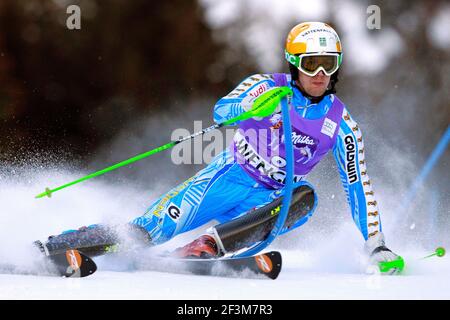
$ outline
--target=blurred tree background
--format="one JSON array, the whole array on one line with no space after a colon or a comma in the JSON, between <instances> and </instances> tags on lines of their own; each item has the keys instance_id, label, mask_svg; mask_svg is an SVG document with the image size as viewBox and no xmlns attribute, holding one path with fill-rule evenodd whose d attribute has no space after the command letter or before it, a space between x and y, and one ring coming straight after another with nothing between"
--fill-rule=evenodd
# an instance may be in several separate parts
<instances>
[{"instance_id":1,"label":"blurred tree background","mask_svg":"<svg viewBox=\"0 0 450 320\"><path fill-rule=\"evenodd\" d=\"M331 23L339 33L343 44L344 60L337 91L361 126L364 134L370 175L375 177L375 190L397 195L397 201L416 176L450 123L450 52L450 3L445 0L375 0L260 1L252 0L173 0L167 1L127 0L0 0L0 163L21 162L31 154L39 154L45 159L73 161L80 159L89 163L95 170L167 142L172 130L181 126L191 129L193 120L206 120L209 126L213 103L232 89L245 77L253 73L288 71L283 56L284 40L289 28L302 21L322 20ZM163 179L167 187L194 173L198 166L185 166L144 173L148 163L137 163L127 177L148 183ZM448 148L427 181L429 189L438 190L441 219L449 213L449 192L450 152ZM66 26L66 9L71 3L81 7L81 30L68 30ZM366 25L368 5L378 5L381 10L381 29L369 30ZM310 177L318 187L329 184L331 177L339 184L336 170L331 173L320 168ZM169 154L152 157L151 164L168 166ZM167 178L165 171L171 171L175 175ZM333 165L332 160L328 159L324 166Z\"/></svg>"},{"instance_id":2,"label":"blurred tree background","mask_svg":"<svg viewBox=\"0 0 450 320\"><path fill-rule=\"evenodd\" d=\"M206 68L214 62L222 47L213 41L209 29L202 20L202 13L196 1L164 1L154 2L143 0L127 1L123 0L99 1L57 1L1 0L0 5L0 122L0 142L2 159L9 159L20 150L49 150L83 155L94 151L101 143L115 135L123 125L137 117L150 113L156 113L168 102L172 102L181 97L186 102L205 95L219 96L231 83L224 81L212 82L204 75ZM69 16L65 10L70 3L80 5L82 19L81 30L67 30L66 20Z\"/></svg>"}]
</instances>

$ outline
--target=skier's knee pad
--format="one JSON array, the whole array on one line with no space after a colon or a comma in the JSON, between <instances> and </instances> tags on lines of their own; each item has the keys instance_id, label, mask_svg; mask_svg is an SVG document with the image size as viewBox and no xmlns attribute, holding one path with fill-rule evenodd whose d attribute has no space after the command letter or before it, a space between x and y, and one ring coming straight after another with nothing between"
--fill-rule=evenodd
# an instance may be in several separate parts
<instances>
[{"instance_id":1,"label":"skier's knee pad","mask_svg":"<svg viewBox=\"0 0 450 320\"><path fill-rule=\"evenodd\" d=\"M311 217L315 210L317 206L318 202L317 195L313 188L310 184L305 182L304 184L294 190L292 197L291 205L289 210L289 214L286 220L284 227L281 229L280 234L283 234L292 230L302 225Z\"/></svg>"},{"instance_id":2,"label":"skier's knee pad","mask_svg":"<svg viewBox=\"0 0 450 320\"><path fill-rule=\"evenodd\" d=\"M274 226L281 210L282 200L283 197L279 197L270 203L253 211L251 211L233 220L218 225L212 228L214 234L222 251L226 252L239 250L239 249L250 246L259 241L263 241L267 237ZM311 185L305 184L296 188L293 193L288 215L282 230L286 232L296 227L299 222L311 215L316 205L316 195Z\"/></svg>"}]
</instances>

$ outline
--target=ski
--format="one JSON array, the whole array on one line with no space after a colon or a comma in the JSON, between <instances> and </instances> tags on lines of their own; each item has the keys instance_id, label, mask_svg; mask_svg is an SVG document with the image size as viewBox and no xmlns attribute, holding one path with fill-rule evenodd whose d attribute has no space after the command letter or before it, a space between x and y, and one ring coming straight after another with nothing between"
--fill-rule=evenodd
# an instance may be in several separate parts
<instances>
[{"instance_id":1,"label":"ski","mask_svg":"<svg viewBox=\"0 0 450 320\"><path fill-rule=\"evenodd\" d=\"M0 273L28 275L45 275L60 276L74 278L79 278L88 276L93 274L97 269L95 262L78 250L66 250L65 252L43 257L44 265L38 265L32 269L11 263L7 264L0 264Z\"/></svg>"},{"instance_id":2,"label":"ski","mask_svg":"<svg viewBox=\"0 0 450 320\"><path fill-rule=\"evenodd\" d=\"M265 253L248 257L242 257L236 258L230 257L206 259L198 258L185 258L159 257L155 259L150 259L152 264L158 264L157 269L165 272L178 273L188 273L196 275L227 277L241 277L250 278L263 276L272 279L276 279L281 271L282 265L282 258L280 252L275 251Z\"/></svg>"},{"instance_id":3,"label":"ski","mask_svg":"<svg viewBox=\"0 0 450 320\"><path fill-rule=\"evenodd\" d=\"M95 262L90 258L78 250L73 249L67 250L63 253L47 256L50 261L56 268L58 274L65 277L77 278L78 277L85 277L93 274L97 269Z\"/></svg>"},{"instance_id":4,"label":"ski","mask_svg":"<svg viewBox=\"0 0 450 320\"><path fill-rule=\"evenodd\" d=\"M40 241L38 240L33 243L45 256L52 266L54 266L58 275L66 277L79 278L88 276L93 274L97 269L95 262L89 257L82 252L74 248L68 248L64 250L58 251L49 252L47 245L45 245Z\"/></svg>"}]
</instances>

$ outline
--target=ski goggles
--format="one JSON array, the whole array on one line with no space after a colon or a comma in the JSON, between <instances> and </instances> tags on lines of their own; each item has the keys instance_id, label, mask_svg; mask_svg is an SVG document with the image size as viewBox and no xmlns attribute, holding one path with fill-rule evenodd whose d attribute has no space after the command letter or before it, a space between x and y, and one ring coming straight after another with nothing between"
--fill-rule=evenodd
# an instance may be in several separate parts
<instances>
[{"instance_id":1,"label":"ski goggles","mask_svg":"<svg viewBox=\"0 0 450 320\"><path fill-rule=\"evenodd\" d=\"M337 71L342 61L342 55L338 53L322 53L324 54L311 53L299 55L293 55L285 51L286 58L289 62L297 67L300 71L309 76L315 76L318 72L323 71L325 75L330 76Z\"/></svg>"}]
</instances>

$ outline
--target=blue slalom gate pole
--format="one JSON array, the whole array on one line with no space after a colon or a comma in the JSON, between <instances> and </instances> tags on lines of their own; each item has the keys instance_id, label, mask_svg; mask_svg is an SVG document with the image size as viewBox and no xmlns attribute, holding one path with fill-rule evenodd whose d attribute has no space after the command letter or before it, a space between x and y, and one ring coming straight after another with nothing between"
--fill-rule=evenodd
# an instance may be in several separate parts
<instances>
[{"instance_id":1,"label":"blue slalom gate pole","mask_svg":"<svg viewBox=\"0 0 450 320\"><path fill-rule=\"evenodd\" d=\"M243 252L237 254L233 257L245 257L254 255L265 249L267 247L274 241L283 227L287 218L292 197L293 188L294 184L293 180L294 172L293 145L291 137L292 137L292 132L288 107L286 98L283 99L281 104L282 108L283 128L285 145L286 161L286 175L283 200L282 201L280 213L274 226L267 238L263 241Z\"/></svg>"},{"instance_id":2,"label":"blue slalom gate pole","mask_svg":"<svg viewBox=\"0 0 450 320\"><path fill-rule=\"evenodd\" d=\"M407 209L410 203L412 203L413 199L426 178L436 164L440 157L445 151L450 140L450 126L448 126L445 132L437 145L430 156L419 174L414 181L407 194L403 203L407 204L404 210Z\"/></svg>"},{"instance_id":3,"label":"blue slalom gate pole","mask_svg":"<svg viewBox=\"0 0 450 320\"><path fill-rule=\"evenodd\" d=\"M438 234L438 226L439 210L438 206L439 200L439 193L435 190L433 190L431 194L431 203L429 213L429 225L430 225L428 233L429 245L431 249L435 243L434 244L434 239L436 239L436 235Z\"/></svg>"}]
</instances>

